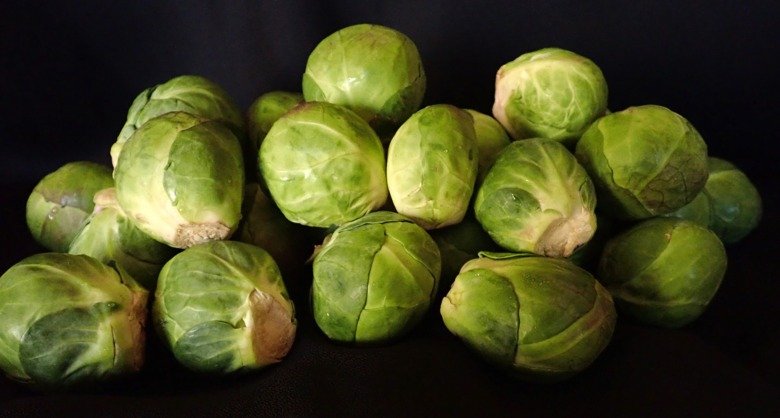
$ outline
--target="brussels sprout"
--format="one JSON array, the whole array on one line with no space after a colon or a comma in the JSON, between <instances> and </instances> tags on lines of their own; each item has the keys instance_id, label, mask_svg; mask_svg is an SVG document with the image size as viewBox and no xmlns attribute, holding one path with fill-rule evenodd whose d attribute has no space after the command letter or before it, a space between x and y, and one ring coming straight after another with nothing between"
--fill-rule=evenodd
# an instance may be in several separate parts
<instances>
[{"instance_id":1,"label":"brussels sprout","mask_svg":"<svg viewBox=\"0 0 780 418\"><path fill-rule=\"evenodd\" d=\"M138 371L144 360L146 305L148 293L125 276L89 256L54 253L45 253L31 256L14 265L0 277L0 367L12 379L38 386L52 388L103 380Z\"/></svg>"},{"instance_id":2,"label":"brussels sprout","mask_svg":"<svg viewBox=\"0 0 780 418\"><path fill-rule=\"evenodd\" d=\"M203 77L191 75L183 75L171 79L164 83L145 89L133 101L127 115L127 120L110 152L114 168L125 144L137 129L149 120L169 112L179 111L189 113L203 118L220 122L226 125L240 138L243 127L243 117L240 110L224 90L216 84Z\"/></svg>"},{"instance_id":3,"label":"brussels sprout","mask_svg":"<svg viewBox=\"0 0 780 418\"><path fill-rule=\"evenodd\" d=\"M160 274L153 307L153 319L157 330L180 363L191 370L215 374L228 374L258 369L282 361L293 344L297 326L294 305L288 295L276 263L265 250L249 244L231 241L215 241L193 246L174 256L163 268Z\"/></svg>"},{"instance_id":4,"label":"brussels sprout","mask_svg":"<svg viewBox=\"0 0 780 418\"><path fill-rule=\"evenodd\" d=\"M424 316L436 292L441 268L439 251L434 241L426 231L404 216L390 212L375 212L339 227L325 240L314 256L311 297L315 321L321 330L332 340L353 343L381 343L397 338L414 327Z\"/></svg>"},{"instance_id":5,"label":"brussels sprout","mask_svg":"<svg viewBox=\"0 0 780 418\"><path fill-rule=\"evenodd\" d=\"M594 212L596 201L594 187L590 179L574 157L562 144L550 139L535 138L511 143L498 157L480 187L475 200L474 208L477 219L493 240L506 249L516 252L529 252L554 257L568 257L575 249L590 240L596 228L596 218Z\"/></svg>"},{"instance_id":6,"label":"brussels sprout","mask_svg":"<svg viewBox=\"0 0 780 418\"><path fill-rule=\"evenodd\" d=\"M481 251L501 251L499 247L482 228L476 220L468 217L459 223L443 228L431 231L431 234L440 250L442 266L440 289L445 289L450 286L464 264L468 261L476 258Z\"/></svg>"},{"instance_id":7,"label":"brussels sprout","mask_svg":"<svg viewBox=\"0 0 780 418\"><path fill-rule=\"evenodd\" d=\"M367 121L375 128L399 125L420 107L426 86L426 79L419 53L414 43L402 33L379 25L359 24L344 28L332 34L320 42L309 56L302 84L304 98L308 101L324 101L348 107Z\"/></svg>"},{"instance_id":8,"label":"brussels sprout","mask_svg":"<svg viewBox=\"0 0 780 418\"><path fill-rule=\"evenodd\" d=\"M616 323L616 314L612 299L607 291L586 271L565 260L515 254L483 254L483 257L470 261L464 265L447 295L441 302L441 315L447 328L489 362L522 379L544 381L562 380L583 370L593 362L610 341Z\"/></svg>"},{"instance_id":9,"label":"brussels sprout","mask_svg":"<svg viewBox=\"0 0 780 418\"><path fill-rule=\"evenodd\" d=\"M28 199L26 207L26 220L28 227L36 241L49 250L59 252L66 252L71 242L93 210L93 195L99 190L113 186L110 168L91 162L79 161L66 164L43 178L35 187Z\"/></svg>"},{"instance_id":10,"label":"brussels sprout","mask_svg":"<svg viewBox=\"0 0 780 418\"><path fill-rule=\"evenodd\" d=\"M674 217L690 220L711 229L724 243L735 243L743 238L758 225L762 215L762 204L760 195L755 187L744 173L731 163L711 156L708 160L709 175L704 188L692 202L667 215Z\"/></svg>"},{"instance_id":11,"label":"brussels sprout","mask_svg":"<svg viewBox=\"0 0 780 418\"><path fill-rule=\"evenodd\" d=\"M493 115L507 130L514 139L537 137L549 138L569 144L575 142L595 119L603 115L606 111L608 91L607 84L601 71L591 60L569 51L556 48L547 48L524 54L513 61L502 66L498 71L496 77Z\"/></svg>"},{"instance_id":12,"label":"brussels sprout","mask_svg":"<svg viewBox=\"0 0 780 418\"><path fill-rule=\"evenodd\" d=\"M251 104L247 112L247 129L250 140L253 145L255 150L259 150L260 145L273 124L277 120L291 109L304 101L303 97L300 93L296 93L281 91L272 91L262 95Z\"/></svg>"},{"instance_id":13,"label":"brussels sprout","mask_svg":"<svg viewBox=\"0 0 780 418\"><path fill-rule=\"evenodd\" d=\"M387 198L384 151L378 137L367 123L350 110L340 106L322 102L309 102L298 106L280 118L272 127L262 144L259 155L259 163L262 176L274 201L287 219L298 224L320 227L338 225L357 218L383 205Z\"/></svg>"},{"instance_id":14,"label":"brussels sprout","mask_svg":"<svg viewBox=\"0 0 780 418\"><path fill-rule=\"evenodd\" d=\"M610 114L597 120L583 135L576 148L576 155L594 181L602 207L608 215L625 219L642 219L671 212L692 201L704 186L707 179L707 147L701 136L691 124L681 116L664 107L653 105L645 105Z\"/></svg>"},{"instance_id":15,"label":"brussels sprout","mask_svg":"<svg viewBox=\"0 0 780 418\"><path fill-rule=\"evenodd\" d=\"M655 218L643 222L609 241L604 250L598 267L599 277L615 299L619 309L640 321L658 326L674 328L684 326L700 316L714 296L725 273L727 260L723 244L713 232L692 222L678 219Z\"/></svg>"},{"instance_id":16,"label":"brussels sprout","mask_svg":"<svg viewBox=\"0 0 780 418\"><path fill-rule=\"evenodd\" d=\"M397 212L409 217L426 229L435 229L460 222L466 213L473 191L478 165L478 151L473 120L468 113L453 106L441 104L429 106L417 112L400 127L390 142L387 160L387 181L390 195Z\"/></svg>"},{"instance_id":17,"label":"brussels sprout","mask_svg":"<svg viewBox=\"0 0 780 418\"><path fill-rule=\"evenodd\" d=\"M482 181L500 152L512 141L507 133L498 121L489 116L471 109L465 109L473 118L478 151L478 181Z\"/></svg>"},{"instance_id":18,"label":"brussels sprout","mask_svg":"<svg viewBox=\"0 0 780 418\"><path fill-rule=\"evenodd\" d=\"M128 218L119 206L117 201L115 188L109 188L97 192L94 198L95 208L82 229L73 240L68 251L71 254L82 254L91 256L104 263L115 263L121 266L130 276L147 289L153 289L163 264L176 253L173 249L156 241L137 228Z\"/></svg>"},{"instance_id":19,"label":"brussels sprout","mask_svg":"<svg viewBox=\"0 0 780 418\"><path fill-rule=\"evenodd\" d=\"M242 210L243 218L238 230L234 236L235 240L255 245L264 249L270 254L277 263L287 278L292 276L286 273L294 273L306 260L310 256L313 245L309 245L309 239L308 228L289 222L267 196L263 192L257 183L249 183L245 189L244 207Z\"/></svg>"},{"instance_id":20,"label":"brussels sprout","mask_svg":"<svg viewBox=\"0 0 780 418\"><path fill-rule=\"evenodd\" d=\"M244 183L244 174L240 146L232 132L219 122L210 121L182 112L172 112L150 120L137 130L126 144L115 169L116 192L119 205L140 230L157 240L173 247L182 248L210 240L226 239L233 233L239 222Z\"/></svg>"}]
</instances>

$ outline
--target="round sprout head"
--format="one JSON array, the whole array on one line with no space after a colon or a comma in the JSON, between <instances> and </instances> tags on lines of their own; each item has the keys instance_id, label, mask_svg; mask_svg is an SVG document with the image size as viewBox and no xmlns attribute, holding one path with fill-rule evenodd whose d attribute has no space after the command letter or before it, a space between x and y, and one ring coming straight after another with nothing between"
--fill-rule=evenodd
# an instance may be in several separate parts
<instances>
[{"instance_id":1,"label":"round sprout head","mask_svg":"<svg viewBox=\"0 0 780 418\"><path fill-rule=\"evenodd\" d=\"M45 253L31 256L14 265L0 277L0 368L11 378L37 386L53 388L98 381L138 371L143 363L147 292L139 288L126 276L88 256L56 253Z\"/></svg>"},{"instance_id":2,"label":"round sprout head","mask_svg":"<svg viewBox=\"0 0 780 418\"><path fill-rule=\"evenodd\" d=\"M124 211L140 230L159 241L176 248L185 248L202 242L229 238L239 223L244 184L244 172L240 145L233 133L219 122L206 120L183 112L172 112L150 120L134 133L131 141L127 142L115 170L117 200Z\"/></svg>"},{"instance_id":3,"label":"round sprout head","mask_svg":"<svg viewBox=\"0 0 780 418\"><path fill-rule=\"evenodd\" d=\"M303 78L303 96L308 101L325 101L345 106L356 112L374 127L397 126L419 108L425 91L426 79L419 53L414 43L405 35L395 30L379 25L360 24L344 28L332 34L319 43L309 56Z\"/></svg>"},{"instance_id":4,"label":"round sprout head","mask_svg":"<svg viewBox=\"0 0 780 418\"><path fill-rule=\"evenodd\" d=\"M273 126L261 145L259 161L262 176L274 201L287 219L298 224L320 227L328 227L350 221L382 206L387 198L384 151L380 140L368 124L353 112L342 106L321 102L308 102L298 106L280 118Z\"/></svg>"},{"instance_id":5,"label":"round sprout head","mask_svg":"<svg viewBox=\"0 0 780 418\"><path fill-rule=\"evenodd\" d=\"M400 127L390 142L387 161L387 180L390 196L397 212L411 218L426 229L435 229L460 222L467 211L473 190L478 168L478 150L472 117L466 112L453 106L441 104L429 106L415 113Z\"/></svg>"},{"instance_id":6,"label":"round sprout head","mask_svg":"<svg viewBox=\"0 0 780 418\"><path fill-rule=\"evenodd\" d=\"M169 112L185 112L211 120L219 121L229 127L238 137L243 129L244 123L242 114L238 107L223 89L218 85L203 77L192 75L183 75L171 79L161 84L145 89L135 98L128 112L126 122L119 134L116 142L111 148L111 154L112 162L115 168L124 145L136 131L149 120Z\"/></svg>"},{"instance_id":7,"label":"round sprout head","mask_svg":"<svg viewBox=\"0 0 780 418\"><path fill-rule=\"evenodd\" d=\"M589 177L574 157L562 144L550 139L536 138L513 142L503 150L491 168L479 189L474 204L476 218L496 243L513 252L529 252L552 257L567 257L592 237L596 228L596 218L594 212L596 201L594 187Z\"/></svg>"},{"instance_id":8,"label":"round sprout head","mask_svg":"<svg viewBox=\"0 0 780 418\"><path fill-rule=\"evenodd\" d=\"M442 300L440 312L446 327L489 362L522 379L542 381L553 381L567 378L583 370L593 362L610 341L616 321L615 307L609 293L586 271L566 260L513 254L485 254L480 258L472 260L464 265L446 297Z\"/></svg>"},{"instance_id":9,"label":"round sprout head","mask_svg":"<svg viewBox=\"0 0 780 418\"><path fill-rule=\"evenodd\" d=\"M314 257L311 296L313 314L319 328L332 340L350 343L383 343L397 338L410 330L422 319L435 295L440 274L440 254L436 244L427 232L409 219L393 212L374 212L338 228L326 239Z\"/></svg>"},{"instance_id":10,"label":"round sprout head","mask_svg":"<svg viewBox=\"0 0 780 418\"><path fill-rule=\"evenodd\" d=\"M577 140L593 121L604 114L606 110L608 93L607 84L601 71L591 60L572 52L557 48L547 48L521 55L513 61L502 66L498 71L496 77L493 115L507 130L514 139L537 137L549 138L570 144Z\"/></svg>"},{"instance_id":11,"label":"round sprout head","mask_svg":"<svg viewBox=\"0 0 780 418\"><path fill-rule=\"evenodd\" d=\"M644 105L613 113L597 120L585 133L577 144L576 155L595 183L600 201L606 214L621 219L643 219L671 212L692 201L704 186L708 176L707 165L707 147L701 136L686 119L664 107L653 105Z\"/></svg>"},{"instance_id":12,"label":"round sprout head","mask_svg":"<svg viewBox=\"0 0 780 418\"><path fill-rule=\"evenodd\" d=\"M713 232L690 221L668 218L654 218L643 222L610 240L603 251L599 265L599 277L613 296L620 310L640 321L654 325L673 328L681 327L693 321L701 315L715 294L725 273L727 261L723 244Z\"/></svg>"},{"instance_id":13,"label":"round sprout head","mask_svg":"<svg viewBox=\"0 0 780 418\"><path fill-rule=\"evenodd\" d=\"M214 374L228 374L258 369L281 361L289 351L293 343L297 327L293 302L288 295L277 265L266 251L253 245L231 241L219 241L206 243L191 247L172 258L164 267L159 277L153 309L153 319L159 333L180 363L191 370Z\"/></svg>"},{"instance_id":14,"label":"round sprout head","mask_svg":"<svg viewBox=\"0 0 780 418\"><path fill-rule=\"evenodd\" d=\"M49 250L59 252L66 252L75 236L81 229L94 208L93 197L96 192L105 188L112 187L114 183L109 168L92 162L80 161L66 164L43 178L35 187L28 199L26 207L26 220L28 227L36 241Z\"/></svg>"}]
</instances>

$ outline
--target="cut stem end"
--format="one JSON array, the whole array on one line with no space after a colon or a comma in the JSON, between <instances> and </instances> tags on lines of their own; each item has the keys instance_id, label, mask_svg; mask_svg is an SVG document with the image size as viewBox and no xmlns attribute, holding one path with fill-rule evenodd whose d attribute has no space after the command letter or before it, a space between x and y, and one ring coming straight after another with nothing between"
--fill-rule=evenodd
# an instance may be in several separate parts
<instances>
[{"instance_id":1,"label":"cut stem end","mask_svg":"<svg viewBox=\"0 0 780 418\"><path fill-rule=\"evenodd\" d=\"M590 240L595 232L595 214L582 208L569 217L559 219L551 223L537 243L535 252L549 257L569 257L576 249Z\"/></svg>"}]
</instances>

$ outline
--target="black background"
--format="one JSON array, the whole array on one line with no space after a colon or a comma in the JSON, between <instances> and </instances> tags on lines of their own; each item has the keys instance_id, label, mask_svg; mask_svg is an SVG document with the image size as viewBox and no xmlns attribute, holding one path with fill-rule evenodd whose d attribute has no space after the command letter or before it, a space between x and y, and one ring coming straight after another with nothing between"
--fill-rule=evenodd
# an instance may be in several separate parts
<instances>
[{"instance_id":1,"label":"black background","mask_svg":"<svg viewBox=\"0 0 780 418\"><path fill-rule=\"evenodd\" d=\"M332 344L315 328L301 294L297 295L300 325L296 344L284 363L238 379L198 377L179 368L152 338L148 363L140 375L100 389L42 395L0 377L0 414L62 415L66 413L126 415L228 415L251 414L284 416L419 415L748 416L780 414L780 339L778 335L778 230L776 181L779 97L780 16L770 2L703 2L457 1L362 1L154 2L150 1L4 2L0 5L0 272L27 256L43 250L29 236L24 220L24 204L37 180L70 160L91 160L110 164L109 149L121 127L132 99L143 89L183 73L200 74L222 85L244 109L263 92L279 89L297 91L308 54L323 37L344 26L364 22L385 24L406 33L420 48L429 82L424 104L448 103L490 112L495 70L520 54L546 46L560 46L589 57L601 67L609 83L611 110L649 103L665 105L688 118L706 138L710 154L732 160L753 179L764 199L765 215L757 230L743 241L728 248L729 266L723 285L707 312L695 323L677 331L641 326L621 316L613 341L592 367L570 381L552 385L536 385L513 381L489 368L446 331L435 308L413 334L386 347L356 348ZM305 286L306 276L292 278Z\"/></svg>"}]
</instances>

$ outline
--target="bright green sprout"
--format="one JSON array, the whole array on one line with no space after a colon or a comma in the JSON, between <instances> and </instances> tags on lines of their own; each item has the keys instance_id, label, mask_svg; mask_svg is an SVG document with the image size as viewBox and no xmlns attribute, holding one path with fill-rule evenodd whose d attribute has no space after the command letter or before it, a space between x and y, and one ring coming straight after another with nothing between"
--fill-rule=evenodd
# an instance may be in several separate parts
<instances>
[{"instance_id":1,"label":"bright green sprout","mask_svg":"<svg viewBox=\"0 0 780 418\"><path fill-rule=\"evenodd\" d=\"M557 48L547 48L524 54L499 69L496 76L493 115L506 129L515 140L536 137L550 138L570 145L574 143L595 119L603 115L606 111L608 91L607 84L601 71L591 60L572 52Z\"/></svg>"},{"instance_id":2,"label":"bright green sprout","mask_svg":"<svg viewBox=\"0 0 780 418\"><path fill-rule=\"evenodd\" d=\"M309 56L302 82L304 98L308 101L324 101L348 107L370 123L372 127L380 131L398 126L420 107L426 86L425 72L416 46L407 36L393 29L378 25L360 24L344 28L327 37L319 43Z\"/></svg>"},{"instance_id":3,"label":"bright green sprout","mask_svg":"<svg viewBox=\"0 0 780 418\"><path fill-rule=\"evenodd\" d=\"M342 106L321 102L310 102L299 105L280 118L272 127L261 145L259 156L260 171L272 198L287 219L298 224L319 227L328 227L345 223L381 207L387 199L384 150L378 137L367 123L353 112Z\"/></svg>"},{"instance_id":4,"label":"bright green sprout","mask_svg":"<svg viewBox=\"0 0 780 418\"><path fill-rule=\"evenodd\" d=\"M513 252L528 252L553 257L567 257L592 237L596 228L596 217L594 213L596 202L594 187L589 177L573 155L562 144L550 139L535 138L513 142L501 152L479 188L474 204L475 217L496 243Z\"/></svg>"},{"instance_id":5,"label":"bright green sprout","mask_svg":"<svg viewBox=\"0 0 780 418\"><path fill-rule=\"evenodd\" d=\"M56 253L44 253L31 256L14 265L0 277L0 368L12 379L43 388L56 388L102 381L139 371L144 360L145 331L147 292L135 284L130 277L88 256Z\"/></svg>"},{"instance_id":6,"label":"bright green sprout","mask_svg":"<svg viewBox=\"0 0 780 418\"><path fill-rule=\"evenodd\" d=\"M596 185L600 206L606 214L617 218L638 220L669 213L692 201L704 186L708 176L706 144L694 127L683 117L662 106L644 105L613 113L599 119L585 132L576 147L576 155Z\"/></svg>"},{"instance_id":7,"label":"bright green sprout","mask_svg":"<svg viewBox=\"0 0 780 418\"><path fill-rule=\"evenodd\" d=\"M240 220L244 183L244 169L240 145L232 131L219 122L206 120L183 112L172 112L150 120L137 130L126 144L115 168L116 194L121 208L139 229L153 238L172 247L184 248L203 242L229 238L236 229Z\"/></svg>"},{"instance_id":8,"label":"bright green sprout","mask_svg":"<svg viewBox=\"0 0 780 418\"><path fill-rule=\"evenodd\" d=\"M609 343L615 326L616 314L612 299L607 291L586 271L566 260L516 254L488 253L466 263L446 296L441 303L441 315L447 328L490 363L521 379L536 381L553 381L565 379L587 368Z\"/></svg>"},{"instance_id":9,"label":"bright green sprout","mask_svg":"<svg viewBox=\"0 0 780 418\"><path fill-rule=\"evenodd\" d=\"M610 240L603 251L598 268L598 275L613 297L620 310L642 322L663 327L675 328L683 326L697 319L704 311L714 296L725 274L727 259L723 244L713 232L693 222L670 218L654 218L643 222Z\"/></svg>"},{"instance_id":10,"label":"bright green sprout","mask_svg":"<svg viewBox=\"0 0 780 418\"><path fill-rule=\"evenodd\" d=\"M294 341L297 325L294 306L289 296L276 263L265 250L249 244L232 241L215 241L191 247L172 258L164 267L159 276L153 309L153 321L159 333L178 361L188 369L209 374L230 374L259 369L281 361L289 351Z\"/></svg>"},{"instance_id":11,"label":"bright green sprout","mask_svg":"<svg viewBox=\"0 0 780 418\"><path fill-rule=\"evenodd\" d=\"M383 343L397 339L417 325L427 311L436 293L441 269L439 251L436 244L426 231L406 217L393 212L375 212L339 227L327 237L314 256L311 297L314 319L321 330L333 341L362 344Z\"/></svg>"}]
</instances>

